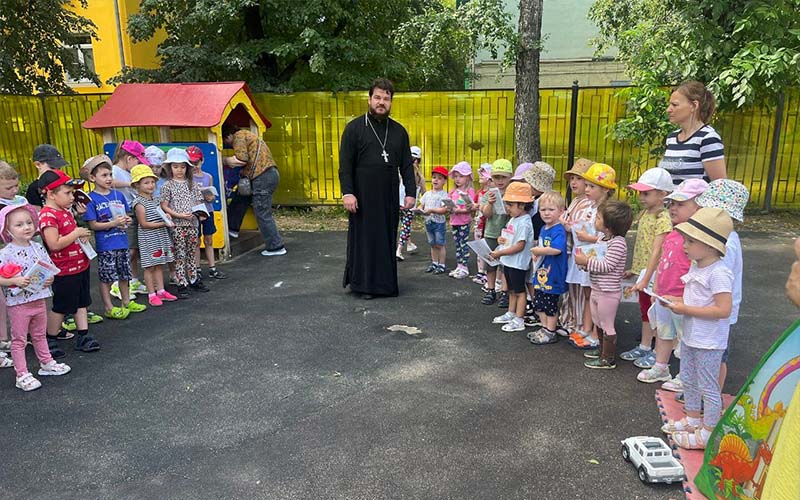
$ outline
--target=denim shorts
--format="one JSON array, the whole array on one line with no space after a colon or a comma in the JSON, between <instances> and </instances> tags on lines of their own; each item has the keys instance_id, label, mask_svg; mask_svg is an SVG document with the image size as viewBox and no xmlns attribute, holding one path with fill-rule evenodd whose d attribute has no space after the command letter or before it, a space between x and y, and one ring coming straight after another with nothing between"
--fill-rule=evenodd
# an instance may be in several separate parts
<instances>
[{"instance_id":1,"label":"denim shorts","mask_svg":"<svg viewBox=\"0 0 800 500\"><path fill-rule=\"evenodd\" d=\"M444 222L439 223L437 222L430 221L425 223L428 242L432 246L436 245L438 246L442 246L446 244L446 223Z\"/></svg>"}]
</instances>

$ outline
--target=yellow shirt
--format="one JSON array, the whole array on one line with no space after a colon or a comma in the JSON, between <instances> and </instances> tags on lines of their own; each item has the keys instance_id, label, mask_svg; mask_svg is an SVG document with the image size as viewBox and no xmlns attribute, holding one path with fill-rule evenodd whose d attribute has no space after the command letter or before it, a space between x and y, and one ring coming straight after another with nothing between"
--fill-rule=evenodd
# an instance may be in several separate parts
<instances>
[{"instance_id":1,"label":"yellow shirt","mask_svg":"<svg viewBox=\"0 0 800 500\"><path fill-rule=\"evenodd\" d=\"M672 226L668 212L664 209L655 214L644 211L640 217L638 223L638 229L634 247L633 261L631 269L633 273L638 275L642 270L646 268L651 256L653 249L653 243L657 235L668 233L672 231Z\"/></svg>"}]
</instances>

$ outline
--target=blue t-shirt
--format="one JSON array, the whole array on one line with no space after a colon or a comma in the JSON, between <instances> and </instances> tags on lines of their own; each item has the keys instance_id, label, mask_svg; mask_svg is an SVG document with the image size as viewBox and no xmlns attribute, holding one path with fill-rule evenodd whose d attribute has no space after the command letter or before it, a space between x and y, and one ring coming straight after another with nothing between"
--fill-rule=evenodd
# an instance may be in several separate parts
<instances>
[{"instance_id":1,"label":"blue t-shirt","mask_svg":"<svg viewBox=\"0 0 800 500\"><path fill-rule=\"evenodd\" d=\"M126 215L130 210L125 197L121 192L112 189L108 195L99 194L95 190L88 194L91 200L83 217L85 221L108 222L115 218L118 215ZM97 252L116 250L128 249L129 247L125 228L119 226L106 230L94 232L96 248Z\"/></svg>"},{"instance_id":2,"label":"blue t-shirt","mask_svg":"<svg viewBox=\"0 0 800 500\"><path fill-rule=\"evenodd\" d=\"M560 295L567 291L566 277L568 264L566 231L563 225L559 223L549 228L543 226L540 235L540 246L560 249L561 253L557 255L545 255L540 266L532 277L532 282L535 290L550 294Z\"/></svg>"}]
</instances>

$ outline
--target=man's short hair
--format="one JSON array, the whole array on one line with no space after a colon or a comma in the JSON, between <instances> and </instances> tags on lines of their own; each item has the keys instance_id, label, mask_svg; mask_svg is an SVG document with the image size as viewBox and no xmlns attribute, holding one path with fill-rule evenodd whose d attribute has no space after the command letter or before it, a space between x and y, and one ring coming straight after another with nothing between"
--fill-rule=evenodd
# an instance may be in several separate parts
<instances>
[{"instance_id":1,"label":"man's short hair","mask_svg":"<svg viewBox=\"0 0 800 500\"><path fill-rule=\"evenodd\" d=\"M378 88L385 91L392 97L394 93L394 88L393 84L390 80L381 77L374 80L369 90L369 96L371 97L375 88Z\"/></svg>"},{"instance_id":2,"label":"man's short hair","mask_svg":"<svg viewBox=\"0 0 800 500\"><path fill-rule=\"evenodd\" d=\"M229 124L225 123L227 124L223 124L221 132L223 138L236 133L239 129L237 126Z\"/></svg>"}]
</instances>

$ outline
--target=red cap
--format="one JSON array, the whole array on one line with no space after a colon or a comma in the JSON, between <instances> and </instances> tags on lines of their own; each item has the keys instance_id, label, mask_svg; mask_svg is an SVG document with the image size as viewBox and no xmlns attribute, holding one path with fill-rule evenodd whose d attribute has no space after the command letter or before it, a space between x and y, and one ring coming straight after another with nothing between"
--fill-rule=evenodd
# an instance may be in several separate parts
<instances>
[{"instance_id":1,"label":"red cap","mask_svg":"<svg viewBox=\"0 0 800 500\"><path fill-rule=\"evenodd\" d=\"M432 174L437 173L445 177L446 178L448 178L449 174L449 172L447 168L443 166L435 166L432 170Z\"/></svg>"},{"instance_id":2,"label":"red cap","mask_svg":"<svg viewBox=\"0 0 800 500\"><path fill-rule=\"evenodd\" d=\"M197 146L189 146L186 150L189 160L193 163L203 160L204 156L202 150Z\"/></svg>"},{"instance_id":3,"label":"red cap","mask_svg":"<svg viewBox=\"0 0 800 500\"><path fill-rule=\"evenodd\" d=\"M62 185L79 186L83 185L84 181L80 179L73 179L61 170L50 170L43 173L39 179L39 186L42 191L52 191Z\"/></svg>"}]
</instances>

